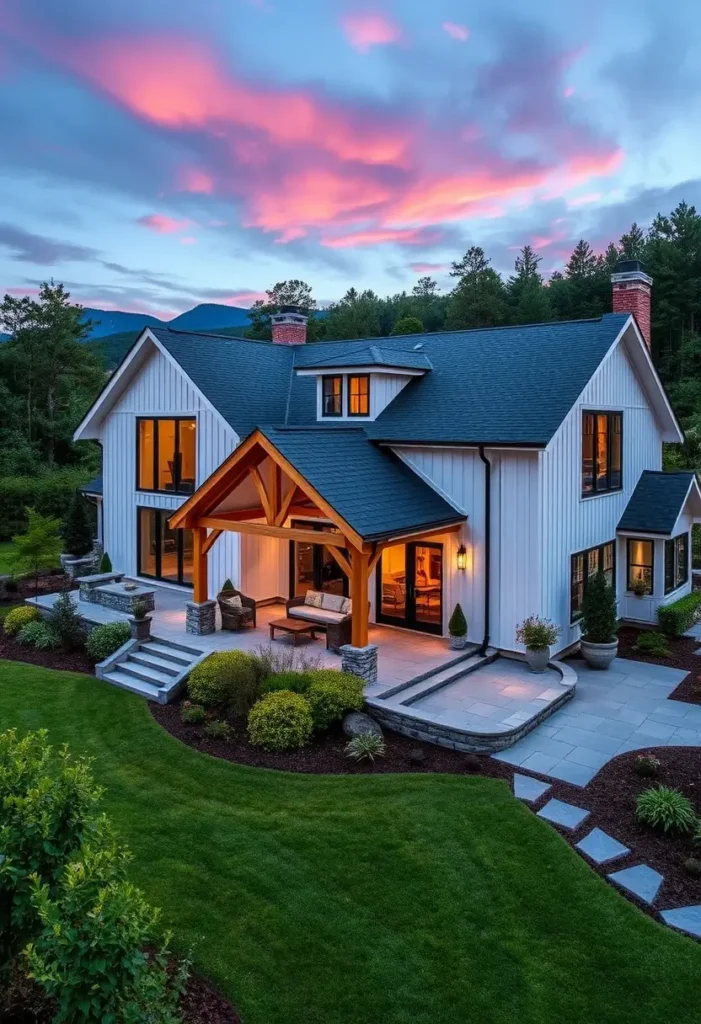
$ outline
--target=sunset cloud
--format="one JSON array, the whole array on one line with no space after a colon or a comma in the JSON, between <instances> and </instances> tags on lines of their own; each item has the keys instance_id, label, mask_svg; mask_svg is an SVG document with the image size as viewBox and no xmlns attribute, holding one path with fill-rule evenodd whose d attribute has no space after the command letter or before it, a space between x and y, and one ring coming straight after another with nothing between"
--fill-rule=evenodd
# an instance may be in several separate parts
<instances>
[{"instance_id":1,"label":"sunset cloud","mask_svg":"<svg viewBox=\"0 0 701 1024\"><path fill-rule=\"evenodd\" d=\"M345 15L341 20L342 27L350 44L362 53L367 53L373 46L387 45L400 42L402 38L402 33L399 27L385 15L377 12L358 12Z\"/></svg>"},{"instance_id":2,"label":"sunset cloud","mask_svg":"<svg viewBox=\"0 0 701 1024\"><path fill-rule=\"evenodd\" d=\"M443 263L417 262L412 262L408 264L409 269L414 273L423 275L441 272L447 270L451 264Z\"/></svg>"},{"instance_id":3,"label":"sunset cloud","mask_svg":"<svg viewBox=\"0 0 701 1024\"><path fill-rule=\"evenodd\" d=\"M443 30L452 38L458 41L465 42L469 39L469 31L467 27L461 24L449 21L443 21L442 26Z\"/></svg>"},{"instance_id":4,"label":"sunset cloud","mask_svg":"<svg viewBox=\"0 0 701 1024\"><path fill-rule=\"evenodd\" d=\"M146 215L137 219L137 223L159 234L169 234L174 233L188 226L189 221L184 219L180 220L163 214L155 213L157 214Z\"/></svg>"},{"instance_id":5,"label":"sunset cloud","mask_svg":"<svg viewBox=\"0 0 701 1024\"><path fill-rule=\"evenodd\" d=\"M334 237L322 236L322 244L330 248L345 248L377 245L392 242L404 245L421 245L434 244L442 239L442 233L436 230L422 229L385 229L381 228L354 232Z\"/></svg>"}]
</instances>

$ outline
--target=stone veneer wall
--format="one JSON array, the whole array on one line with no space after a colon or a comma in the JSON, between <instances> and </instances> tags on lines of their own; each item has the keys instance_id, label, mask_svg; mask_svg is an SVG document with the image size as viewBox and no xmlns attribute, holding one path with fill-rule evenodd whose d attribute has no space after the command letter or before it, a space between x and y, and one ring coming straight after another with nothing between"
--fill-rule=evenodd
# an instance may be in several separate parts
<instances>
[{"instance_id":1,"label":"stone veneer wall","mask_svg":"<svg viewBox=\"0 0 701 1024\"><path fill-rule=\"evenodd\" d=\"M378 668L378 646L370 645L360 648L350 645L341 645L340 650L342 661L341 665L342 671L356 675L364 679L367 686L377 682Z\"/></svg>"},{"instance_id":2,"label":"stone veneer wall","mask_svg":"<svg viewBox=\"0 0 701 1024\"><path fill-rule=\"evenodd\" d=\"M216 628L216 610L217 606L215 601L207 601L201 603L187 602L186 607L186 632L195 635L205 635L214 633Z\"/></svg>"}]
</instances>

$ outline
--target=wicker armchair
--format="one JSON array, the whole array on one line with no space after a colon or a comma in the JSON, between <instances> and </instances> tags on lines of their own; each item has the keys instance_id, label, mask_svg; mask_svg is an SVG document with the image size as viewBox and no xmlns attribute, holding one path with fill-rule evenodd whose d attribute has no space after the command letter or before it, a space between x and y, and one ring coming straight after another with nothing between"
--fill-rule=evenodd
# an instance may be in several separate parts
<instances>
[{"instance_id":1,"label":"wicker armchair","mask_svg":"<svg viewBox=\"0 0 701 1024\"><path fill-rule=\"evenodd\" d=\"M320 618L316 624L320 629L324 629L326 633L326 649L338 654L341 646L351 643L352 635L352 614L343 616L339 616L337 621L328 621L324 618ZM290 608L305 604L305 597L294 597L286 602L286 611L289 618Z\"/></svg>"},{"instance_id":2,"label":"wicker armchair","mask_svg":"<svg viewBox=\"0 0 701 1024\"><path fill-rule=\"evenodd\" d=\"M247 597L235 589L218 592L217 599L221 616L223 630L240 631L248 625L256 626L256 603L254 599ZM226 600L236 596L241 598L242 608L234 608Z\"/></svg>"}]
</instances>

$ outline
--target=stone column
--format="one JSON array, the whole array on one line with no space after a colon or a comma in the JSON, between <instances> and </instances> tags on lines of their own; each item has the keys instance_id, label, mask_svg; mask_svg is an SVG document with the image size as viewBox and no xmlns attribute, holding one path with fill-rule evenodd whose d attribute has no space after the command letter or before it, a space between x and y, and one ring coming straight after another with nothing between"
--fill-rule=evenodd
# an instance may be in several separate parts
<instances>
[{"instance_id":1,"label":"stone column","mask_svg":"<svg viewBox=\"0 0 701 1024\"><path fill-rule=\"evenodd\" d=\"M363 678L368 686L377 682L378 647L374 645L369 645L362 647L356 647L352 645L344 645L339 648L342 660L342 671L354 674Z\"/></svg>"},{"instance_id":2,"label":"stone column","mask_svg":"<svg viewBox=\"0 0 701 1024\"><path fill-rule=\"evenodd\" d=\"M187 602L186 607L186 632L197 635L203 635L215 633L216 623L216 601L198 602Z\"/></svg>"}]
</instances>

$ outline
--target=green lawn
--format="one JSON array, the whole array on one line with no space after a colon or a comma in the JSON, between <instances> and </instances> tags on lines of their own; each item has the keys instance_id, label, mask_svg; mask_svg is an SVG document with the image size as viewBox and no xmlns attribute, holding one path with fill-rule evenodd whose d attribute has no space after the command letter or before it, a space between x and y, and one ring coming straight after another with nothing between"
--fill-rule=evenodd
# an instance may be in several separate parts
<instances>
[{"instance_id":1,"label":"green lawn","mask_svg":"<svg viewBox=\"0 0 701 1024\"><path fill-rule=\"evenodd\" d=\"M220 983L240 1008L245 1024L427 1024L643 1024L697 1019L701 948L652 921L601 881L553 830L512 798L505 783L477 778L442 776L317 777L250 769L207 758L180 744L154 725L142 700L83 676L0 661L0 725L50 729L52 740L95 756L95 773L107 788L107 808L135 852L134 877L160 907L183 948L194 943L196 965Z\"/></svg>"},{"instance_id":2,"label":"green lawn","mask_svg":"<svg viewBox=\"0 0 701 1024\"><path fill-rule=\"evenodd\" d=\"M5 542L0 542L0 575L6 575L11 573L13 569L13 561L15 550L15 545L10 541Z\"/></svg>"}]
</instances>

